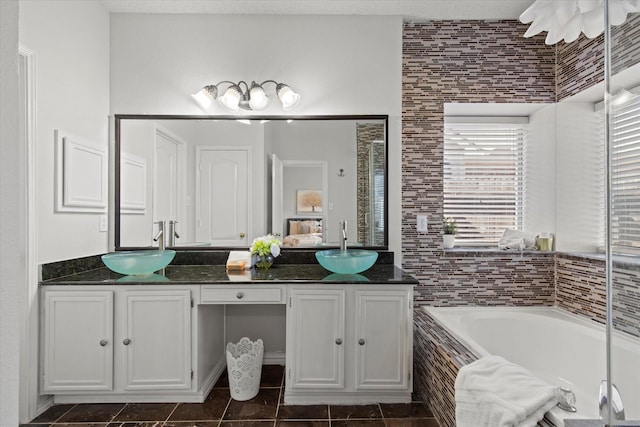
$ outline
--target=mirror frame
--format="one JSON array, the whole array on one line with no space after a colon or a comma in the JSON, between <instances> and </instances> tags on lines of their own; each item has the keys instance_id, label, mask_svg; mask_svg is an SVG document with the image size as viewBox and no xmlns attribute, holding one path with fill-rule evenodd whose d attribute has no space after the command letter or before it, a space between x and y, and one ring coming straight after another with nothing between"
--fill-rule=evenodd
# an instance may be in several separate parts
<instances>
[{"instance_id":1,"label":"mirror frame","mask_svg":"<svg viewBox=\"0 0 640 427\"><path fill-rule=\"evenodd\" d=\"M268 116L246 115L237 116L225 115L169 115L125 114L114 114L115 135L114 168L114 243L115 251L124 250L149 249L153 246L139 247L124 247L120 246L121 238L121 198L121 120L128 120L246 120L287 120L306 121L313 120L317 121L344 120L382 120L384 124L384 140L385 144L384 155L385 164L384 169L385 173L384 190L385 197L384 204L384 246L362 246L363 249L382 250L388 250L389 244L389 160L388 154L389 148L389 115L338 115ZM237 250L237 247L207 246L180 246L179 251L206 251ZM294 247L286 250L317 251L319 247ZM326 246L321 249L331 248L339 246Z\"/></svg>"}]
</instances>

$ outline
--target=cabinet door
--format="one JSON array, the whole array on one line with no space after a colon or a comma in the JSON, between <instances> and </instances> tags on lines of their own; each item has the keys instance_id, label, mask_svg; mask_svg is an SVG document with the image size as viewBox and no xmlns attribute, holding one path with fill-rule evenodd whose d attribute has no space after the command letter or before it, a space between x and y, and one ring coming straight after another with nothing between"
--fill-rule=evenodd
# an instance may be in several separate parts
<instances>
[{"instance_id":1,"label":"cabinet door","mask_svg":"<svg viewBox=\"0 0 640 427\"><path fill-rule=\"evenodd\" d=\"M290 370L289 375L290 384L292 388L344 388L345 310L345 290L310 290L294 289L291 294L288 320L287 365Z\"/></svg>"},{"instance_id":2,"label":"cabinet door","mask_svg":"<svg viewBox=\"0 0 640 427\"><path fill-rule=\"evenodd\" d=\"M173 290L169 291L128 291L124 293L126 312L125 336L119 337L119 345L124 348L125 372L125 390L189 389L191 385L191 301L189 290Z\"/></svg>"},{"instance_id":3,"label":"cabinet door","mask_svg":"<svg viewBox=\"0 0 640 427\"><path fill-rule=\"evenodd\" d=\"M113 293L108 291L48 291L44 293L43 339L43 364L44 368L43 385L43 392L112 390L113 384Z\"/></svg>"},{"instance_id":4,"label":"cabinet door","mask_svg":"<svg viewBox=\"0 0 640 427\"><path fill-rule=\"evenodd\" d=\"M405 292L356 291L356 335L355 339L356 355L356 389L405 389L409 386L410 370L410 353L412 348L409 319L409 295Z\"/></svg>"}]
</instances>

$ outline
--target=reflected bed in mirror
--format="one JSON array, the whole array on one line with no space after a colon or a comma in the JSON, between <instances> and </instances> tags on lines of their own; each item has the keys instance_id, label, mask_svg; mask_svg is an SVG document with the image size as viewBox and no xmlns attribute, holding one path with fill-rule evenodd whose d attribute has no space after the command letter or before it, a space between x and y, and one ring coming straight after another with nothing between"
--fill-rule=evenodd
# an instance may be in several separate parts
<instances>
[{"instance_id":1,"label":"reflected bed in mirror","mask_svg":"<svg viewBox=\"0 0 640 427\"><path fill-rule=\"evenodd\" d=\"M279 237L286 246L304 249L338 246L339 222L345 220L348 224L348 244L367 248L388 249L387 147L388 115L269 117L115 115L116 156L115 167L115 249L157 247L153 239L158 230L157 221L173 222L174 239L164 236L168 246L197 250L249 247L254 238L270 233ZM291 220L304 219L302 223L296 222L296 233L291 232Z\"/></svg>"}]
</instances>

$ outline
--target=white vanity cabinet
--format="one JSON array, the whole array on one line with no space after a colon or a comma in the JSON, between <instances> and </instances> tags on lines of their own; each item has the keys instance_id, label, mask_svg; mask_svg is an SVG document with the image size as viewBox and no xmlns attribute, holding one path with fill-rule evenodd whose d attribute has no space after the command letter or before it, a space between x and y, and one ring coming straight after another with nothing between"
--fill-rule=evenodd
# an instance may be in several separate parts
<instances>
[{"instance_id":1,"label":"white vanity cabinet","mask_svg":"<svg viewBox=\"0 0 640 427\"><path fill-rule=\"evenodd\" d=\"M113 291L64 291L48 291L44 293L43 304L43 350L42 354L43 374L43 391L51 393L69 391L107 391L113 389Z\"/></svg>"},{"instance_id":2,"label":"white vanity cabinet","mask_svg":"<svg viewBox=\"0 0 640 427\"><path fill-rule=\"evenodd\" d=\"M95 288L63 287L47 287L43 293L43 350L42 355L43 377L43 392L59 395L91 395L94 391L106 401L104 391L113 394L121 394L169 390L188 390L192 388L191 370L192 362L191 354L192 346L191 328L192 318L191 288L187 287L172 289L155 289L137 286L127 287L116 286Z\"/></svg>"},{"instance_id":3,"label":"white vanity cabinet","mask_svg":"<svg viewBox=\"0 0 640 427\"><path fill-rule=\"evenodd\" d=\"M150 291L140 290L123 292L121 302L122 308L126 308L124 322L121 335L116 343L123 350L125 390L142 390L191 389L191 292L187 288L163 291Z\"/></svg>"},{"instance_id":4,"label":"white vanity cabinet","mask_svg":"<svg viewBox=\"0 0 640 427\"><path fill-rule=\"evenodd\" d=\"M406 390L409 386L409 382L412 372L411 358L409 352L412 348L412 322L408 317L408 313L412 313L411 295L406 292L401 292L370 289L355 291L355 340L357 344L355 348L355 388L363 390Z\"/></svg>"},{"instance_id":5,"label":"white vanity cabinet","mask_svg":"<svg viewBox=\"0 0 640 427\"><path fill-rule=\"evenodd\" d=\"M345 297L346 291L341 289L327 290L299 288L291 290L288 318L287 361L287 367L289 374L288 382L292 388L312 389L316 388L329 389L343 389L344 385L345 311Z\"/></svg>"},{"instance_id":6,"label":"white vanity cabinet","mask_svg":"<svg viewBox=\"0 0 640 427\"><path fill-rule=\"evenodd\" d=\"M359 285L347 284L290 287L287 308L287 373L285 395L285 402L293 404L332 403L354 404L376 402L407 402L411 401L412 381L412 286Z\"/></svg>"}]
</instances>

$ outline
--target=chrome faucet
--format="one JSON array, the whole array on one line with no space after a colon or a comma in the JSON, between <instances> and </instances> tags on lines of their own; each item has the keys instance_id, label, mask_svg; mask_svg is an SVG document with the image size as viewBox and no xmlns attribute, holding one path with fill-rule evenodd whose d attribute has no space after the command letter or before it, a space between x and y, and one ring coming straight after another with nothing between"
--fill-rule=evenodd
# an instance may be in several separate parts
<instances>
[{"instance_id":1,"label":"chrome faucet","mask_svg":"<svg viewBox=\"0 0 640 427\"><path fill-rule=\"evenodd\" d=\"M165 248L165 242L164 229L165 221L159 221L154 223L158 225L158 229L157 233L153 236L153 241L158 242L158 250L163 251Z\"/></svg>"},{"instance_id":2,"label":"chrome faucet","mask_svg":"<svg viewBox=\"0 0 640 427\"><path fill-rule=\"evenodd\" d=\"M347 221L345 220L339 223L340 225L341 233L339 237L340 245L340 250L342 251L346 251L347 249Z\"/></svg>"},{"instance_id":3,"label":"chrome faucet","mask_svg":"<svg viewBox=\"0 0 640 427\"><path fill-rule=\"evenodd\" d=\"M611 409L612 420L625 420L625 415L623 403L619 392L615 384L611 384L611 395L609 399L608 394L608 384L606 380L603 380L600 385L599 396L599 413L601 420L607 420L609 416L609 405Z\"/></svg>"},{"instance_id":4,"label":"chrome faucet","mask_svg":"<svg viewBox=\"0 0 640 427\"><path fill-rule=\"evenodd\" d=\"M176 230L176 226L174 225L178 223L178 221L170 220L168 224L168 228L167 233L168 241L167 246L170 247L174 247L175 245L175 239L180 237Z\"/></svg>"}]
</instances>

